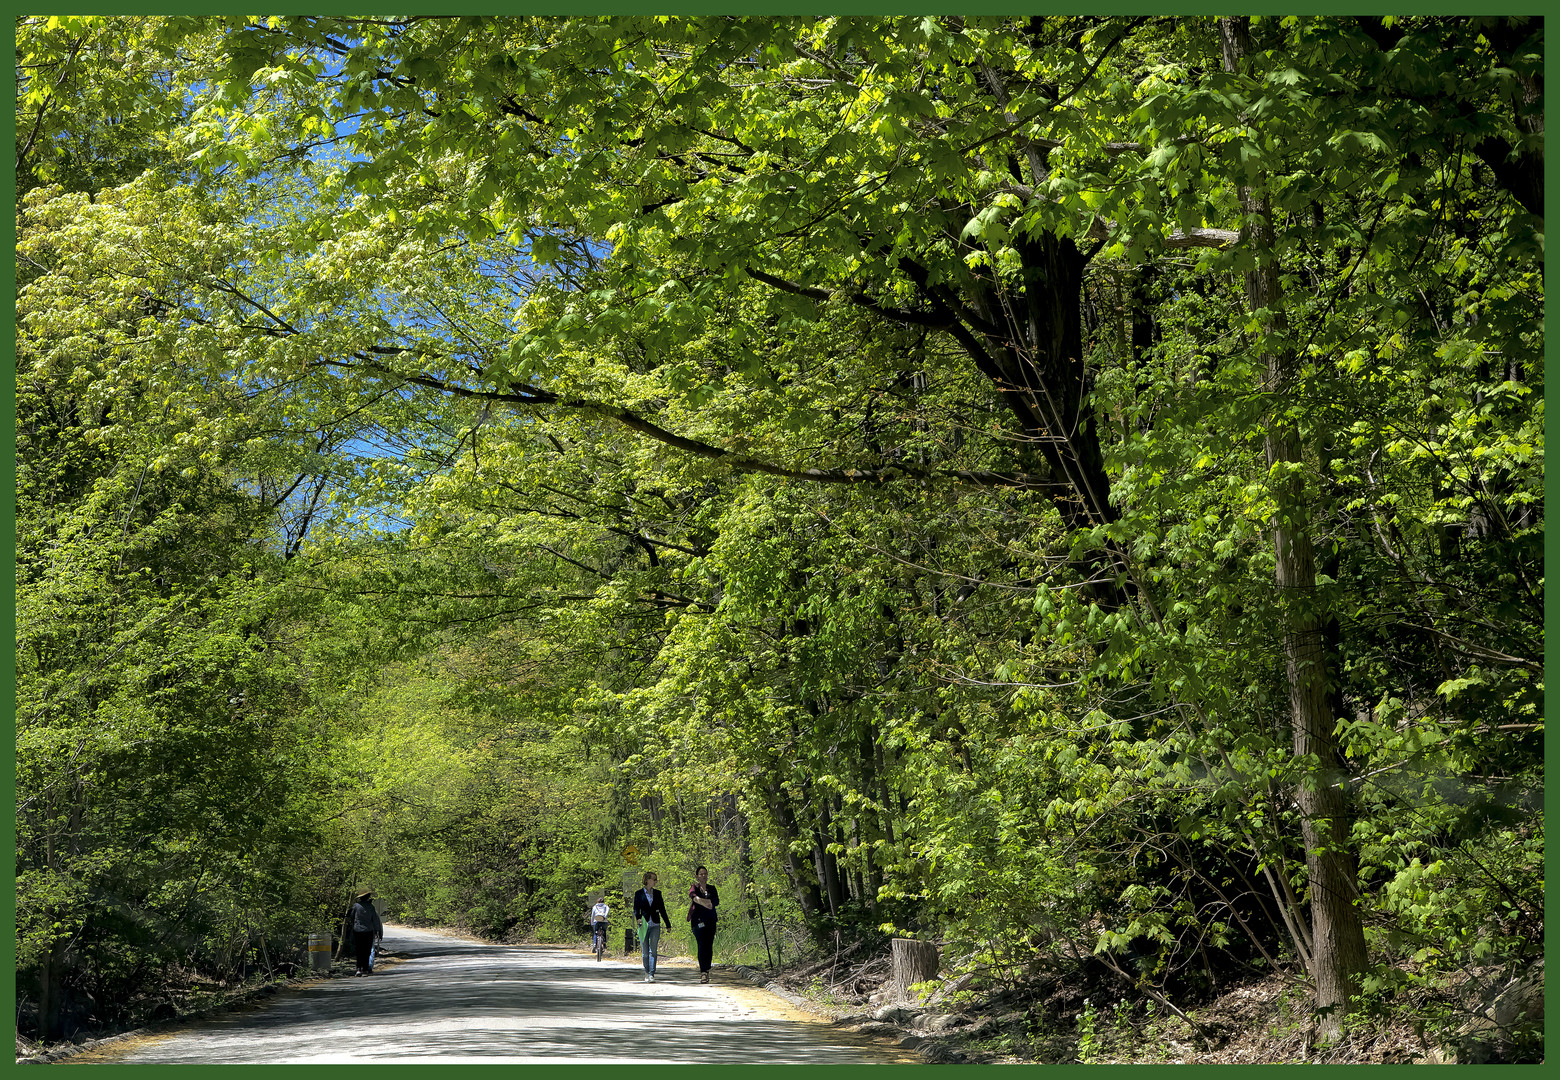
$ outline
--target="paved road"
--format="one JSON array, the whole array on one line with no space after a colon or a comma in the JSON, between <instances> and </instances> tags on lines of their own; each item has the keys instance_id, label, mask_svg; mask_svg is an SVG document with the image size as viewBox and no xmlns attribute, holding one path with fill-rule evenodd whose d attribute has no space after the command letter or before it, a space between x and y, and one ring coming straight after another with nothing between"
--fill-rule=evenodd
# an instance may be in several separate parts
<instances>
[{"instance_id":1,"label":"paved road","mask_svg":"<svg viewBox=\"0 0 1560 1080\"><path fill-rule=\"evenodd\" d=\"M638 961L604 960L558 948L491 945L426 930L389 926L384 945L392 958L368 978L334 978L287 990L259 1008L225 1015L171 1034L141 1039L91 1059L129 1063L477 1062L490 1063L884 1063L907 1060L905 1055L801 1019L782 1002L725 973L715 973L715 983L700 985L695 967L667 966L658 971L656 984L645 984Z\"/></svg>"}]
</instances>

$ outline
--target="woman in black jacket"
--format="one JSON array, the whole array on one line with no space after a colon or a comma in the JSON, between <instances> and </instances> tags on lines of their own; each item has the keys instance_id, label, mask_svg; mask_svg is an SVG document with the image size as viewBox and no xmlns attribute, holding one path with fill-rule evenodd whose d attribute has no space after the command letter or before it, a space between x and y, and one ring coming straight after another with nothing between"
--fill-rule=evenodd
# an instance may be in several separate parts
<instances>
[{"instance_id":1,"label":"woman in black jacket","mask_svg":"<svg viewBox=\"0 0 1560 1080\"><path fill-rule=\"evenodd\" d=\"M701 983L708 983L712 959L712 947L716 929L717 908L719 903L718 891L715 886L708 883L708 869L702 865L696 868L696 879L689 891L690 904L688 916L697 945L697 955L701 976Z\"/></svg>"},{"instance_id":2,"label":"woman in black jacket","mask_svg":"<svg viewBox=\"0 0 1560 1080\"><path fill-rule=\"evenodd\" d=\"M662 893L656 887L659 877L653 872L646 872L642 880L643 888L634 894L634 914L641 941L643 963L646 974L645 982L654 983L659 938L663 929L670 929L671 921L667 914Z\"/></svg>"}]
</instances>

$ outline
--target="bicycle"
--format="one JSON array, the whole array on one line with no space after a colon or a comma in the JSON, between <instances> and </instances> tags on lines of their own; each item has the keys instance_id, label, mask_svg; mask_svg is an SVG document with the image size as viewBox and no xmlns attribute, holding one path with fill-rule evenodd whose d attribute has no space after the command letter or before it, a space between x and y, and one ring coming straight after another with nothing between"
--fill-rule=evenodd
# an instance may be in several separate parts
<instances>
[{"instance_id":1,"label":"bicycle","mask_svg":"<svg viewBox=\"0 0 1560 1080\"><path fill-rule=\"evenodd\" d=\"M594 922L593 927L593 939L592 948L599 963L607 949L607 924L603 922Z\"/></svg>"}]
</instances>

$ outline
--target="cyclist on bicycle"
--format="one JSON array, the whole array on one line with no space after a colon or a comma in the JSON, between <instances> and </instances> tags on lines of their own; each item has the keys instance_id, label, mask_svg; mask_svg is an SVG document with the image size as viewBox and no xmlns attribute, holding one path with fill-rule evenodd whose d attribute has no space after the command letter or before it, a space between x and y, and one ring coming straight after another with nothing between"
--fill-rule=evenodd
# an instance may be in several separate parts
<instances>
[{"instance_id":1,"label":"cyclist on bicycle","mask_svg":"<svg viewBox=\"0 0 1560 1080\"><path fill-rule=\"evenodd\" d=\"M599 961L606 950L607 934L607 921L610 910L603 896L591 909L593 951Z\"/></svg>"}]
</instances>

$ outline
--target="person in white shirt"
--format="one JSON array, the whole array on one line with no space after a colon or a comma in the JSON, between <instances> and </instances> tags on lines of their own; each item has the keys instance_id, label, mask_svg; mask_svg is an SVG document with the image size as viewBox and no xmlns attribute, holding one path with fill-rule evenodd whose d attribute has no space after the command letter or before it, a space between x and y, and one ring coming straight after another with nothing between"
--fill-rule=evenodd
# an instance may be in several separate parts
<instances>
[{"instance_id":1,"label":"person in white shirt","mask_svg":"<svg viewBox=\"0 0 1560 1080\"><path fill-rule=\"evenodd\" d=\"M603 897L595 903L590 912L590 919L592 926L593 951L599 961L606 950L607 932L607 921L611 910Z\"/></svg>"}]
</instances>

